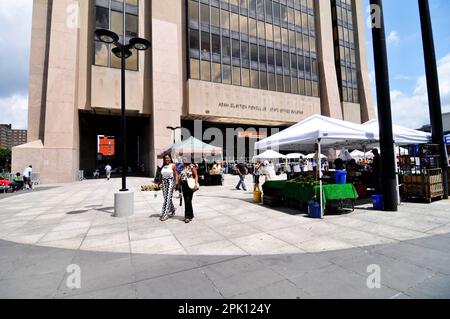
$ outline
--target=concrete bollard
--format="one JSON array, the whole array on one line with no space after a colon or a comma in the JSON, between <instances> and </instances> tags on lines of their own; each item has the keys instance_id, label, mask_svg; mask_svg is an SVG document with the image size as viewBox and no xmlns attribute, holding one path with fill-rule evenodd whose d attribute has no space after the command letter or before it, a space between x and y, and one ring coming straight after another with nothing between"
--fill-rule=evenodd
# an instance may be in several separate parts
<instances>
[{"instance_id":1,"label":"concrete bollard","mask_svg":"<svg viewBox=\"0 0 450 319\"><path fill-rule=\"evenodd\" d=\"M130 191L124 191L126 192L121 192L115 193L114 200L114 212L112 216L115 217L128 217L133 215L134 213L134 192Z\"/></svg>"}]
</instances>

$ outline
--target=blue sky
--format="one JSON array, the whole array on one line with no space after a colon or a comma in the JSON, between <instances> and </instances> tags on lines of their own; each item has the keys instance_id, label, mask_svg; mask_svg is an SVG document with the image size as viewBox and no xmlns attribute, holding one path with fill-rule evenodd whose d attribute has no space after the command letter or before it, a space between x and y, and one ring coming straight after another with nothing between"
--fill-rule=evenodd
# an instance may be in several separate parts
<instances>
[{"instance_id":1,"label":"blue sky","mask_svg":"<svg viewBox=\"0 0 450 319\"><path fill-rule=\"evenodd\" d=\"M418 7L417 0L384 0L386 31L388 38L388 48L393 116L394 123L413 128L417 128L429 122L423 55ZM15 128L27 128L28 72L31 30L32 0L2 0L2 10L0 10L0 75L0 123L12 123ZM431 9L439 74L443 112L450 112L450 0L429 0ZM369 67L369 72L373 80L373 55L371 31L367 26L366 30ZM369 0L363 0L367 9L369 5ZM375 95L375 88L373 88L374 104L376 104ZM366 11L366 18L370 16Z\"/></svg>"},{"instance_id":2,"label":"blue sky","mask_svg":"<svg viewBox=\"0 0 450 319\"><path fill-rule=\"evenodd\" d=\"M417 128L424 124L429 123L428 108L424 78L425 73L424 58L420 26L420 20L417 0L383 0L386 32L388 40L388 52L390 81L394 122L413 128ZM443 112L450 112L450 95L449 91L450 63L450 0L429 0L430 6L437 59L440 63L439 67L440 75L441 97L443 105ZM373 53L371 29L367 26L366 30L369 66L373 77ZM364 0L366 9L369 5L369 0ZM375 90L373 89L373 98L376 104Z\"/></svg>"}]
</instances>

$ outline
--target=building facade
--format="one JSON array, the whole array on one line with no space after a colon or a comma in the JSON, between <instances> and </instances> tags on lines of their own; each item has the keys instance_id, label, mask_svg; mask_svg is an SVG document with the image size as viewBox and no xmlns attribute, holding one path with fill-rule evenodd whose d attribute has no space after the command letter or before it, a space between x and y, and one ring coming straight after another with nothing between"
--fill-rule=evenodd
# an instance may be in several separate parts
<instances>
[{"instance_id":1,"label":"building facade","mask_svg":"<svg viewBox=\"0 0 450 319\"><path fill-rule=\"evenodd\" d=\"M11 149L16 146L24 144L28 143L27 142L27 130L22 130L12 129L12 125L10 124L0 124L0 148Z\"/></svg>"},{"instance_id":2,"label":"building facade","mask_svg":"<svg viewBox=\"0 0 450 319\"><path fill-rule=\"evenodd\" d=\"M31 163L39 171L43 182L63 182L76 180L79 170L93 171L108 161L117 166L121 159L115 157L104 158L99 151L99 136L107 136L115 140L115 146L120 148L120 61L110 52L111 48L93 38L97 28L113 30L124 40L137 36L152 40L152 49L145 52L135 52L127 61L126 82L128 126L127 150L129 165L134 171L137 167L148 175L154 174L158 155L180 137L180 130L167 129L181 127L207 142L217 143L210 132L225 132L228 128L260 131L286 127L314 114L318 114L360 123L373 118L364 29L363 0L89 0L34 0L31 52L28 144L13 149L13 169ZM219 144L235 144L253 134L239 134L232 142ZM236 154L225 145L225 158L235 160ZM246 157L251 157L251 147L247 147Z\"/></svg>"}]
</instances>

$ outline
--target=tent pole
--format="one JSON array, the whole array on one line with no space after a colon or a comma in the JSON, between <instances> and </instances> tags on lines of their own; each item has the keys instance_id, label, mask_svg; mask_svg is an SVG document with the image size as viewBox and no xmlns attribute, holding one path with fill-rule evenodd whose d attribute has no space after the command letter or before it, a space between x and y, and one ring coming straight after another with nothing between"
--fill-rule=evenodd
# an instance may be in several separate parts
<instances>
[{"instance_id":1,"label":"tent pole","mask_svg":"<svg viewBox=\"0 0 450 319\"><path fill-rule=\"evenodd\" d=\"M319 161L318 165L319 169L319 182L320 188L319 186L320 194L320 204L321 218L322 220L324 215L323 200L323 194L322 175L321 154L321 139L318 139L318 157Z\"/></svg>"}]
</instances>

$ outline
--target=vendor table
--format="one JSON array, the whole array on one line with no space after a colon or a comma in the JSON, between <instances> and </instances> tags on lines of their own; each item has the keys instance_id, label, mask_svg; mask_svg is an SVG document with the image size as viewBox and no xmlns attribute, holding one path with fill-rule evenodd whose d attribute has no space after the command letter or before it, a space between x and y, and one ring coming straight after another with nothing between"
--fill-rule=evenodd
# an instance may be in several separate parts
<instances>
[{"instance_id":1,"label":"vendor table","mask_svg":"<svg viewBox=\"0 0 450 319\"><path fill-rule=\"evenodd\" d=\"M299 202L306 203L312 199L316 194L319 198L320 186L303 186L285 181L268 181L262 185L264 194L269 196L295 200ZM356 188L351 184L327 184L323 186L323 197L324 203L335 201L350 200L354 201L359 197Z\"/></svg>"}]
</instances>

